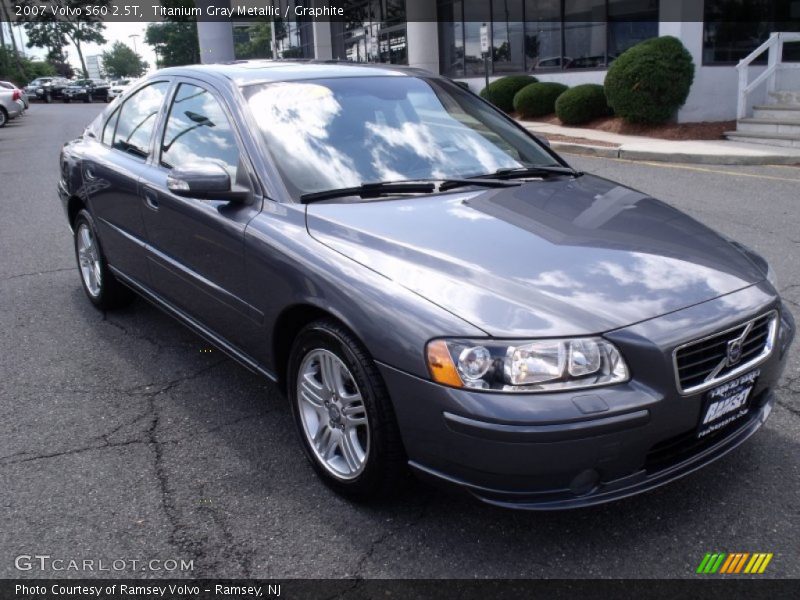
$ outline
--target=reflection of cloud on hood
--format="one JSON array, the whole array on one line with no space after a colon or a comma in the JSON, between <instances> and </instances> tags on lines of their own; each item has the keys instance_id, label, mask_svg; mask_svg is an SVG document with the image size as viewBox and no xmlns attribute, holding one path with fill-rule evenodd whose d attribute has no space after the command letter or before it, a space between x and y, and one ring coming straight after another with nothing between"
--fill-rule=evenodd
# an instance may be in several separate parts
<instances>
[{"instance_id":1,"label":"reflection of cloud on hood","mask_svg":"<svg viewBox=\"0 0 800 600\"><path fill-rule=\"evenodd\" d=\"M305 189L321 189L360 185L361 179L350 158L325 141L328 137L328 130L334 118L342 111L342 107L328 88L318 84L293 82L272 84L255 93L249 100L249 104L269 142L269 146L277 155L302 157L302 161L280 161L289 172L289 178Z\"/></svg>"},{"instance_id":2,"label":"reflection of cloud on hood","mask_svg":"<svg viewBox=\"0 0 800 600\"><path fill-rule=\"evenodd\" d=\"M619 285L628 286L642 286L650 290L676 290L699 284L704 284L719 295L725 293L729 288L729 277L725 274L698 264L662 256L656 256L641 254L636 256L633 263L629 265L604 261L599 263L589 271L593 274L608 276L614 279Z\"/></svg>"}]
</instances>

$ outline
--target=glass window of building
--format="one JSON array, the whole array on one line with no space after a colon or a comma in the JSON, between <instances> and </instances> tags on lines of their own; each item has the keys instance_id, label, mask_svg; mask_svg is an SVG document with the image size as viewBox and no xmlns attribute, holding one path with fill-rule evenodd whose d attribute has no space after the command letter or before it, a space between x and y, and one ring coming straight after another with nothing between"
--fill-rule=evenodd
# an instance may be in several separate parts
<instances>
[{"instance_id":1,"label":"glass window of building","mask_svg":"<svg viewBox=\"0 0 800 600\"><path fill-rule=\"evenodd\" d=\"M703 63L707 65L726 65L735 64L748 55L769 37L770 33L778 31L800 31L800 3L796 0L706 0L704 6ZM800 61L800 44L785 44L783 59L789 61ZM755 64L765 64L768 56L764 53Z\"/></svg>"},{"instance_id":2,"label":"glass window of building","mask_svg":"<svg viewBox=\"0 0 800 600\"><path fill-rule=\"evenodd\" d=\"M280 10L281 15L289 15L288 19L278 18L274 19L273 25L275 53L277 58L314 58L313 24L311 18L295 16L294 7L304 5L303 0L277 0L276 5Z\"/></svg>"},{"instance_id":3,"label":"glass window of building","mask_svg":"<svg viewBox=\"0 0 800 600\"><path fill-rule=\"evenodd\" d=\"M493 72L499 74L511 72L520 72L524 70L524 49L525 45L524 34L523 4L517 0L495 0L492 4L492 23L491 32L492 48L491 55Z\"/></svg>"},{"instance_id":4,"label":"glass window of building","mask_svg":"<svg viewBox=\"0 0 800 600\"><path fill-rule=\"evenodd\" d=\"M380 62L398 64L407 64L407 52L405 0L345 0L342 4L348 19L344 22L331 21L331 30L334 58L356 62Z\"/></svg>"},{"instance_id":5,"label":"glass window of building","mask_svg":"<svg viewBox=\"0 0 800 600\"><path fill-rule=\"evenodd\" d=\"M439 0L438 8L441 72L452 77L466 77L483 75L483 62L480 50L480 27L485 23L490 26L490 67L493 74L572 69L591 69L604 68L620 54L635 44L658 35L659 0Z\"/></svg>"},{"instance_id":6,"label":"glass window of building","mask_svg":"<svg viewBox=\"0 0 800 600\"><path fill-rule=\"evenodd\" d=\"M548 69L558 69L562 67L562 29L561 0L527 0L524 4L525 10L525 53L527 70Z\"/></svg>"}]
</instances>

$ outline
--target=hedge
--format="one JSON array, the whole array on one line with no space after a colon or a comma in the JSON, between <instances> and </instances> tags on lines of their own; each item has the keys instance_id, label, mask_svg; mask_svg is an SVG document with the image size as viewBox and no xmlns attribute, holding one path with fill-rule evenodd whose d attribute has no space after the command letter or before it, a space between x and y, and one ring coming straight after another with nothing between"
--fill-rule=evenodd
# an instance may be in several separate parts
<instances>
[{"instance_id":1,"label":"hedge","mask_svg":"<svg viewBox=\"0 0 800 600\"><path fill-rule=\"evenodd\" d=\"M671 119L679 108L685 103L694 79L695 67L690 54L676 37L666 36L648 40L636 45L622 54L611 64L605 80L605 91L608 103L617 115L632 123L660 123Z\"/></svg>"},{"instance_id":2,"label":"hedge","mask_svg":"<svg viewBox=\"0 0 800 600\"><path fill-rule=\"evenodd\" d=\"M522 117L537 117L552 114L555 110L555 104L558 97L569 89L565 85L553 82L542 82L540 83L533 83L524 87L514 96L513 103L514 110Z\"/></svg>"},{"instance_id":3,"label":"hedge","mask_svg":"<svg viewBox=\"0 0 800 600\"><path fill-rule=\"evenodd\" d=\"M555 104L555 112L562 123L570 125L583 124L598 118L610 115L611 111L606 99L604 86L595 84L583 84L569 89L559 96Z\"/></svg>"},{"instance_id":4,"label":"hedge","mask_svg":"<svg viewBox=\"0 0 800 600\"><path fill-rule=\"evenodd\" d=\"M491 83L480 92L480 96L487 100L506 113L513 111L513 99L517 92L524 87L530 84L538 81L535 77L526 75L516 75L503 77Z\"/></svg>"}]
</instances>

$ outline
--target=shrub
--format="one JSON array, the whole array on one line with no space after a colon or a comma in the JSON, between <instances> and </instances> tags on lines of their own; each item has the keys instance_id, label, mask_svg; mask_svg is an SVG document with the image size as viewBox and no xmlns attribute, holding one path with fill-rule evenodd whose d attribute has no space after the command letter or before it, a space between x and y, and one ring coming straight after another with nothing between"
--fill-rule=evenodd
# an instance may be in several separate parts
<instances>
[{"instance_id":1,"label":"shrub","mask_svg":"<svg viewBox=\"0 0 800 600\"><path fill-rule=\"evenodd\" d=\"M559 96L555 103L555 109L557 117L565 124L575 125L586 123L594 119L612 114L606 99L604 86L595 84L583 84L569 89Z\"/></svg>"},{"instance_id":2,"label":"shrub","mask_svg":"<svg viewBox=\"0 0 800 600\"><path fill-rule=\"evenodd\" d=\"M493 104L497 107L505 112L511 112L513 109L513 99L516 93L525 86L538 81L535 77L526 75L519 75L517 76L509 76L503 77L491 83L480 92L480 96Z\"/></svg>"},{"instance_id":3,"label":"shrub","mask_svg":"<svg viewBox=\"0 0 800 600\"><path fill-rule=\"evenodd\" d=\"M553 82L543 82L539 83L533 83L528 85L522 89L514 96L513 103L514 108L521 117L537 117L552 114L555 110L555 104L558 97L569 88L565 85Z\"/></svg>"},{"instance_id":4,"label":"shrub","mask_svg":"<svg viewBox=\"0 0 800 600\"><path fill-rule=\"evenodd\" d=\"M632 123L660 123L669 120L686 101L694 79L695 67L690 54L676 37L666 36L645 41L627 50L611 64L605 80L605 91L608 103L617 115Z\"/></svg>"}]
</instances>

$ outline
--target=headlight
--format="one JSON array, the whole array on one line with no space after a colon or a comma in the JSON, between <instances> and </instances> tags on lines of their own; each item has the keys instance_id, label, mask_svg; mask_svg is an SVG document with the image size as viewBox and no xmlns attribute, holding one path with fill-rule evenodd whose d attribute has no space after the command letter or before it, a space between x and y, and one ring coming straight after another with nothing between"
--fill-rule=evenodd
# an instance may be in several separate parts
<instances>
[{"instance_id":1,"label":"headlight","mask_svg":"<svg viewBox=\"0 0 800 600\"><path fill-rule=\"evenodd\" d=\"M537 392L584 388L621 383L629 379L628 369L618 349L611 343L599 337L555 339L505 342L463 339L434 340L428 343L426 351L428 365L434 381L450 386L502 392Z\"/></svg>"},{"instance_id":2,"label":"headlight","mask_svg":"<svg viewBox=\"0 0 800 600\"><path fill-rule=\"evenodd\" d=\"M44 89L43 88L39 88L35 91L38 93L43 93L44 91Z\"/></svg>"}]
</instances>

